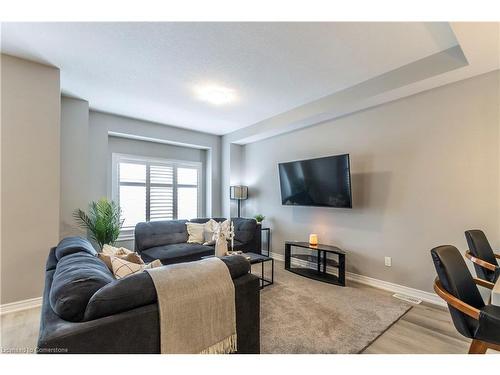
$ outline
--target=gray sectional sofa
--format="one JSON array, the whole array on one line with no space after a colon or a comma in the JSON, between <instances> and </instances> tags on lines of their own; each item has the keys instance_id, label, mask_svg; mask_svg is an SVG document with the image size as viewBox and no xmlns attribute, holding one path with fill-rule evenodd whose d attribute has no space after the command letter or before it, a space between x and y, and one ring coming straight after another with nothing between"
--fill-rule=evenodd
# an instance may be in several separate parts
<instances>
[{"instance_id":1,"label":"gray sectional sofa","mask_svg":"<svg viewBox=\"0 0 500 375\"><path fill-rule=\"evenodd\" d=\"M214 246L206 246L201 244L187 243L188 235L186 224L187 220L170 220L168 221L160 221L137 223L135 230L135 249L141 256L145 262L150 262L154 260L159 259L164 265L198 260L205 256L214 255ZM254 219L238 218L232 218L234 225L235 232L234 249L246 252L261 253L261 227ZM189 221L197 223L206 223L210 218L197 218ZM216 221L220 222L225 220L225 218L212 218Z\"/></svg>"},{"instance_id":2,"label":"gray sectional sofa","mask_svg":"<svg viewBox=\"0 0 500 375\"><path fill-rule=\"evenodd\" d=\"M65 238L58 246L51 249L46 263L45 280L38 345L38 353L160 353L160 330L156 290L152 280L147 271L116 280L103 261L98 258L95 250L85 238ZM221 259L227 264L235 288L236 321L238 353L260 353L260 286L258 277L249 273L250 263L242 256L229 256Z\"/></svg>"}]
</instances>

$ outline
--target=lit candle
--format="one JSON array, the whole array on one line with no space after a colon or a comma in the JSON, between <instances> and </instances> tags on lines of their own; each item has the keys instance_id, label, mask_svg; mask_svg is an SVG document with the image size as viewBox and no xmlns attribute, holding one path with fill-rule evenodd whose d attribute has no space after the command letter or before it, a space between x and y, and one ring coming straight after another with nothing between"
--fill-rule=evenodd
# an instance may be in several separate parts
<instances>
[{"instance_id":1,"label":"lit candle","mask_svg":"<svg viewBox=\"0 0 500 375\"><path fill-rule=\"evenodd\" d=\"M318 238L317 234L310 234L309 239L310 246L311 245L318 245Z\"/></svg>"}]
</instances>

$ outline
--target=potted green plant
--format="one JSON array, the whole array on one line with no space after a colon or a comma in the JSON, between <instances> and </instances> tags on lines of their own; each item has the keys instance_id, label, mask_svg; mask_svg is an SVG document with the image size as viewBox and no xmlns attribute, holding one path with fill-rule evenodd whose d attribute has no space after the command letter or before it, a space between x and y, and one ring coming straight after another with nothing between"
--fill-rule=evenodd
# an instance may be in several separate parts
<instances>
[{"instance_id":1,"label":"potted green plant","mask_svg":"<svg viewBox=\"0 0 500 375\"><path fill-rule=\"evenodd\" d=\"M114 244L118 237L123 223L123 219L121 219L121 210L118 204L105 198L102 198L96 202L92 201L89 205L89 209L87 213L80 209L75 210L74 217L80 226L88 231L91 239L97 243L100 249L106 244Z\"/></svg>"},{"instance_id":2,"label":"potted green plant","mask_svg":"<svg viewBox=\"0 0 500 375\"><path fill-rule=\"evenodd\" d=\"M266 217L261 214L258 214L254 216L254 217L257 222L258 223L262 223L262 222L265 218Z\"/></svg>"}]
</instances>

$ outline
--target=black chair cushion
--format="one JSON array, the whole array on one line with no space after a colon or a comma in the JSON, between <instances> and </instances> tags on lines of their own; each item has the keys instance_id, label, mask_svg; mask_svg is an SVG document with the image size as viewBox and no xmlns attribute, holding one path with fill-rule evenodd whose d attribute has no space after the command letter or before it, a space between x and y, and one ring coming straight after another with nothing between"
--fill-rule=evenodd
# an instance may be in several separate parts
<instances>
[{"instance_id":1,"label":"black chair cushion","mask_svg":"<svg viewBox=\"0 0 500 375\"><path fill-rule=\"evenodd\" d=\"M480 314L478 327L473 338L495 344L500 344L500 306L490 305L486 305L481 309Z\"/></svg>"},{"instance_id":2,"label":"black chair cushion","mask_svg":"<svg viewBox=\"0 0 500 375\"><path fill-rule=\"evenodd\" d=\"M479 230L469 230L465 232L466 238L471 254L477 258L481 259L498 267L498 262L490 245L483 231ZM491 282L495 282L498 277L498 269L495 271L489 270L476 264L473 265L475 269L478 277L486 280Z\"/></svg>"},{"instance_id":3,"label":"black chair cushion","mask_svg":"<svg viewBox=\"0 0 500 375\"><path fill-rule=\"evenodd\" d=\"M432 257L439 280L446 291L462 301L470 305L479 309L484 308L484 302L470 273L459 251L454 246L448 245L444 245L435 248L431 250ZM474 319L466 315L449 305L450 312L456 329L463 335L467 337L472 338L477 326L478 322Z\"/></svg>"},{"instance_id":4,"label":"black chair cushion","mask_svg":"<svg viewBox=\"0 0 500 375\"><path fill-rule=\"evenodd\" d=\"M147 249L165 245L182 243L186 243L188 239L188 234L186 224L187 220L169 220L167 221L141 222L136 225L135 230L135 244L137 251L141 252Z\"/></svg>"},{"instance_id":5,"label":"black chair cushion","mask_svg":"<svg viewBox=\"0 0 500 375\"><path fill-rule=\"evenodd\" d=\"M141 256L144 261L148 263L158 258L163 264L168 264L177 263L185 261L199 260L202 256L214 255L214 247L201 245L202 244L182 243L178 243L150 248L141 252Z\"/></svg>"},{"instance_id":6,"label":"black chair cushion","mask_svg":"<svg viewBox=\"0 0 500 375\"><path fill-rule=\"evenodd\" d=\"M57 246L55 252L55 256L57 260L60 260L62 257L79 252L85 252L93 256L97 256L97 252L88 240L84 238L75 236L76 237L67 237L61 240Z\"/></svg>"},{"instance_id":7,"label":"black chair cushion","mask_svg":"<svg viewBox=\"0 0 500 375\"><path fill-rule=\"evenodd\" d=\"M76 322L82 320L88 303L93 294L101 288L114 280L113 276L103 261L85 252L80 252L64 256L59 260L53 278L50 294L50 304L55 313L65 320Z\"/></svg>"}]
</instances>

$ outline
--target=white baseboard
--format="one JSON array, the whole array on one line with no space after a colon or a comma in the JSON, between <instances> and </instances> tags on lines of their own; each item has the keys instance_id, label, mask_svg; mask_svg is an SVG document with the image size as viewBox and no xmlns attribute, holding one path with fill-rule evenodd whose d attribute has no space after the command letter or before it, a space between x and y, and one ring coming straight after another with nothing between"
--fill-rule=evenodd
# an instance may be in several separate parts
<instances>
[{"instance_id":1,"label":"white baseboard","mask_svg":"<svg viewBox=\"0 0 500 375\"><path fill-rule=\"evenodd\" d=\"M16 312L38 307L42 305L42 297L38 297L14 302L0 305L0 315Z\"/></svg>"},{"instance_id":2,"label":"white baseboard","mask_svg":"<svg viewBox=\"0 0 500 375\"><path fill-rule=\"evenodd\" d=\"M384 290L405 295L419 299L425 302L440 306L448 306L437 294L424 291L401 285L353 273L349 272L346 272L346 279L352 281ZM313 268L317 265L310 262L298 259L293 259L292 262L300 266ZM284 255L275 253L270 253L270 256L276 260L280 261L284 261ZM332 267L327 267L328 272L336 273L336 269Z\"/></svg>"}]
</instances>

